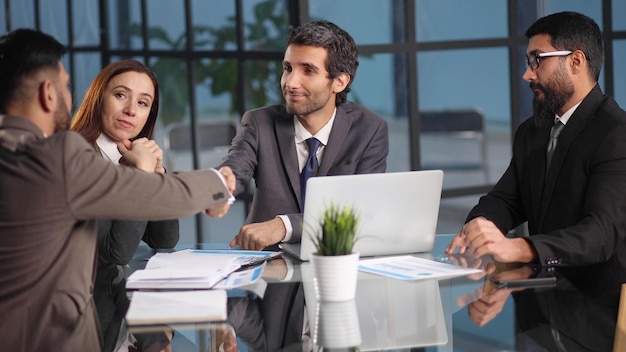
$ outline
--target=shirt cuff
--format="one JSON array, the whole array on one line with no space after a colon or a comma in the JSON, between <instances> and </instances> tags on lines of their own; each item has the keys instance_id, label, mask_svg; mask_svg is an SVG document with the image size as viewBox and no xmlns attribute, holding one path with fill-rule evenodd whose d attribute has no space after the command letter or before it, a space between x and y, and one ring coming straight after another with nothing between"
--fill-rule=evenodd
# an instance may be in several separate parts
<instances>
[{"instance_id":1,"label":"shirt cuff","mask_svg":"<svg viewBox=\"0 0 626 352\"><path fill-rule=\"evenodd\" d=\"M226 181L223 175L217 169L213 168L211 168L207 169L212 171L218 176L225 188L228 188ZM228 192L228 198L227 203L230 205L232 205L235 201L236 200L233 194L229 191Z\"/></svg>"},{"instance_id":2,"label":"shirt cuff","mask_svg":"<svg viewBox=\"0 0 626 352\"><path fill-rule=\"evenodd\" d=\"M291 224L290 219L285 215L278 215L279 216L276 216L282 220L286 230L285 236L281 242L287 242L291 239L293 232L293 228Z\"/></svg>"}]
</instances>

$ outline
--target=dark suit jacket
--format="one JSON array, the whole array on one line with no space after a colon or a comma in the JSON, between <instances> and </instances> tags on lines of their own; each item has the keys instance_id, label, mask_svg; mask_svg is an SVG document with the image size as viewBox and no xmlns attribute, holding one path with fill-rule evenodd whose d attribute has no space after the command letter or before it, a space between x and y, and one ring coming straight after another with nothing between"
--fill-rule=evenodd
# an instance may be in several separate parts
<instances>
[{"instance_id":1,"label":"dark suit jacket","mask_svg":"<svg viewBox=\"0 0 626 352\"><path fill-rule=\"evenodd\" d=\"M606 297L610 303L616 305L618 301L620 284L626 280L626 114L612 98L604 96L597 85L582 102L571 117L559 137L550 168L545 170L546 151L550 126L536 128L529 119L521 125L515 135L512 160L507 170L494 187L469 214L468 220L478 216L484 216L493 221L505 233L523 222L528 220L529 240L536 250L540 264L561 266L561 272L577 286L586 292Z\"/></svg>"},{"instance_id":2,"label":"dark suit jacket","mask_svg":"<svg viewBox=\"0 0 626 352\"><path fill-rule=\"evenodd\" d=\"M100 157L82 136L74 132L59 132L46 138L36 126L24 118L0 115L0 330L5 334L1 349L9 351L98 351L100 347L97 318L92 298L96 248L96 219L109 218L124 220L164 220L191 215L223 203L227 195L217 190L223 183L214 171L206 170L164 175L147 173L133 168L118 167Z\"/></svg>"},{"instance_id":3,"label":"dark suit jacket","mask_svg":"<svg viewBox=\"0 0 626 352\"><path fill-rule=\"evenodd\" d=\"M254 223L270 220L278 215L289 215L293 228L292 242L300 242L302 227L299 171L295 141L293 115L287 113L284 105L275 105L249 111L243 115L240 128L232 142L232 146L223 164L231 167L237 178L237 192L241 192L249 181L254 178L256 186L251 209L246 223ZM388 129L386 121L373 112L355 103L348 102L338 106L332 130L316 176L342 175L385 172L388 152Z\"/></svg>"}]
</instances>

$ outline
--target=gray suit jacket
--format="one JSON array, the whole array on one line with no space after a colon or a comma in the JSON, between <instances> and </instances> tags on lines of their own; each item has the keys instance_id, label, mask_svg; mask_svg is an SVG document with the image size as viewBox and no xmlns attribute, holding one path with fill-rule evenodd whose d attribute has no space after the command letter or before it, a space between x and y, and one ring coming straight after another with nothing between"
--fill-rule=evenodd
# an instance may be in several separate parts
<instances>
[{"instance_id":1,"label":"gray suit jacket","mask_svg":"<svg viewBox=\"0 0 626 352\"><path fill-rule=\"evenodd\" d=\"M230 166L237 177L237 192L241 192L249 181L254 178L256 186L251 209L246 223L254 223L270 220L278 215L289 215L293 228L292 242L299 242L301 238L302 225L299 170L295 143L294 116L287 113L284 105L274 105L246 112L227 156L222 165ZM348 102L338 106L332 130L316 176L342 175L385 172L388 152L388 129L386 121L373 112L355 103Z\"/></svg>"},{"instance_id":2,"label":"gray suit jacket","mask_svg":"<svg viewBox=\"0 0 626 352\"><path fill-rule=\"evenodd\" d=\"M96 314L92 298L96 248L96 219L109 218L124 220L164 220L191 215L223 203L227 198L222 181L214 171L207 170L163 175L146 173L134 168L118 167L100 157L79 133L60 132L46 138L36 126L27 120L19 117L0 115L0 313L0 330L6 335L1 348L8 351L98 351L100 347Z\"/></svg>"}]
</instances>

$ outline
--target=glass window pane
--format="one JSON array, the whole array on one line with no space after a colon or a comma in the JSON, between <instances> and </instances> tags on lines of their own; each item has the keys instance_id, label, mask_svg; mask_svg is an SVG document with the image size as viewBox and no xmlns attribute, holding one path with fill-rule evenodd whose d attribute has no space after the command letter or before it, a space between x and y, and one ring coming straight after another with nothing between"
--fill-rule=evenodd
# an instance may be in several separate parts
<instances>
[{"instance_id":1,"label":"glass window pane","mask_svg":"<svg viewBox=\"0 0 626 352\"><path fill-rule=\"evenodd\" d=\"M472 39L508 37L508 2L499 0L467 0L463 1L451 0L416 0L416 35L419 42Z\"/></svg>"},{"instance_id":2,"label":"glass window pane","mask_svg":"<svg viewBox=\"0 0 626 352\"><path fill-rule=\"evenodd\" d=\"M192 138L191 121L189 111L189 98L187 86L187 67L185 61L171 58L152 58L151 67L157 76L161 90L161 103L155 138L156 142L163 148L165 166L168 172L193 169ZM196 63L194 75L199 78L195 88L197 107L197 133L199 149L199 168L216 167L227 151L231 138L221 141L225 146L213 147L215 135L212 129L220 128L212 122L230 121L233 127L239 124L239 114L229 114L231 93L213 94L209 88L212 82L214 70L225 69L226 63L234 63L235 61L216 60L212 61L207 59ZM245 208L243 202L235 202L226 216L218 221L201 214L200 219L203 231L201 242L229 242L242 224L245 218ZM190 216L179 219L180 235L179 244L187 244L196 243L197 216ZM224 72L225 77L230 72Z\"/></svg>"},{"instance_id":3,"label":"glass window pane","mask_svg":"<svg viewBox=\"0 0 626 352\"><path fill-rule=\"evenodd\" d=\"M143 49L142 21L139 1L108 1L109 23L109 40L111 49Z\"/></svg>"},{"instance_id":4,"label":"glass window pane","mask_svg":"<svg viewBox=\"0 0 626 352\"><path fill-rule=\"evenodd\" d=\"M418 101L420 105L420 111L450 109L479 108L483 113L486 124L483 138L486 143L487 176L484 169L463 169L470 161L481 166L481 139L466 138L462 135L433 133L421 133L421 158L423 165L445 165L444 190L454 188L492 183L498 180L510 162L511 153L510 106L509 58L507 48L484 48L428 52L418 53ZM456 233L459 229L469 211L478 201L480 194L461 197L445 198L441 201L437 233ZM488 75L483 69L488 65Z\"/></svg>"},{"instance_id":5,"label":"glass window pane","mask_svg":"<svg viewBox=\"0 0 626 352\"><path fill-rule=\"evenodd\" d=\"M626 76L626 65L618 64L626 62L626 40L615 40L614 43L614 50L613 57L614 63L618 63L614 67L615 98L618 103L622 108L626 108L626 80L622 78Z\"/></svg>"},{"instance_id":6,"label":"glass window pane","mask_svg":"<svg viewBox=\"0 0 626 352\"><path fill-rule=\"evenodd\" d=\"M93 53L77 53L73 55L73 63L74 67L73 76L74 85L73 89L74 95L74 107L77 108L82 102L85 95L86 91L93 80L100 71L102 66L100 52L95 52Z\"/></svg>"},{"instance_id":7,"label":"glass window pane","mask_svg":"<svg viewBox=\"0 0 626 352\"><path fill-rule=\"evenodd\" d=\"M22 0L10 0L10 21L11 29L15 29L25 27L31 28L35 28L34 5L34 0L28 0L26 1Z\"/></svg>"},{"instance_id":8,"label":"glass window pane","mask_svg":"<svg viewBox=\"0 0 626 352\"><path fill-rule=\"evenodd\" d=\"M41 30L46 33L50 34L62 43L67 43L69 42L67 14L67 2L53 3L48 1L46 2L39 2L40 10L40 16Z\"/></svg>"},{"instance_id":9,"label":"glass window pane","mask_svg":"<svg viewBox=\"0 0 626 352\"><path fill-rule=\"evenodd\" d=\"M388 122L389 132L390 151L387 160L387 172L406 171L410 170L409 128L408 124L406 99L396 99L406 96L406 66L401 64L404 56L389 54L378 54L359 57L359 67L354 81L352 85L352 91L348 93L348 100L361 104L381 115Z\"/></svg>"},{"instance_id":10,"label":"glass window pane","mask_svg":"<svg viewBox=\"0 0 626 352\"><path fill-rule=\"evenodd\" d=\"M612 0L612 21L614 30L626 30L626 17L622 14L626 13L626 2L622 0Z\"/></svg>"},{"instance_id":11,"label":"glass window pane","mask_svg":"<svg viewBox=\"0 0 626 352\"><path fill-rule=\"evenodd\" d=\"M479 165L482 161L480 140L463 138L450 134L422 133L422 165L447 165L451 167L444 180L444 188L485 184L497 180L509 163L511 105L510 100L509 61L507 48L482 48L424 52L418 54L418 99L421 111L457 109L478 109L483 112L487 147L487 176L483 167L472 172L463 169L469 160ZM489 74L484 74L484 70L479 68L489 66Z\"/></svg>"},{"instance_id":12,"label":"glass window pane","mask_svg":"<svg viewBox=\"0 0 626 352\"><path fill-rule=\"evenodd\" d=\"M237 96L238 92L237 88L238 73L236 60L210 59L205 59L196 62L195 71L195 77L197 81L195 86L196 110L199 119L232 119L239 121L240 114L237 111Z\"/></svg>"},{"instance_id":13,"label":"glass window pane","mask_svg":"<svg viewBox=\"0 0 626 352\"><path fill-rule=\"evenodd\" d=\"M183 142L174 139L175 148L170 148L169 139L170 131L182 126L189 126L189 96L187 86L187 66L185 60L159 57L150 58L149 65L158 80L160 91L160 104L154 138L164 152L164 166L168 172L193 169L191 146L190 129ZM179 244L188 244L196 242L196 216L190 216L179 219L180 233Z\"/></svg>"},{"instance_id":14,"label":"glass window pane","mask_svg":"<svg viewBox=\"0 0 626 352\"><path fill-rule=\"evenodd\" d=\"M361 0L357 3L352 1L323 0L309 1L310 18L315 19L326 19L338 25L352 35L357 44L361 45L366 44L382 44L398 42L402 40L394 39L393 31L395 22L393 6L400 6L398 1ZM350 16L346 14L353 14L356 6L358 7L358 16L354 15Z\"/></svg>"},{"instance_id":15,"label":"glass window pane","mask_svg":"<svg viewBox=\"0 0 626 352\"><path fill-rule=\"evenodd\" d=\"M7 32L10 28L7 28L6 18L6 14L5 10L6 6L5 1L9 1L7 0L0 0L0 31L3 33Z\"/></svg>"},{"instance_id":16,"label":"glass window pane","mask_svg":"<svg viewBox=\"0 0 626 352\"><path fill-rule=\"evenodd\" d=\"M288 32L288 28L289 22L287 6L285 1L265 0L249 0L242 2L244 22L245 50L254 51L265 51L270 50L283 51L285 47L286 36Z\"/></svg>"},{"instance_id":17,"label":"glass window pane","mask_svg":"<svg viewBox=\"0 0 626 352\"><path fill-rule=\"evenodd\" d=\"M575 11L586 15L592 18L602 28L603 23L602 18L602 1L574 0L546 0L544 1L538 2L537 8L538 8L538 18L550 14L565 11Z\"/></svg>"},{"instance_id":18,"label":"glass window pane","mask_svg":"<svg viewBox=\"0 0 626 352\"><path fill-rule=\"evenodd\" d=\"M280 79L282 75L282 61L278 60L268 61L257 60L245 62L245 68L247 77L246 81L246 85L243 90L246 94L246 98L245 105L246 109L258 108L266 105L282 103L282 93L280 85Z\"/></svg>"},{"instance_id":19,"label":"glass window pane","mask_svg":"<svg viewBox=\"0 0 626 352\"><path fill-rule=\"evenodd\" d=\"M100 45L100 32L99 13L98 0L86 0L82 1L72 1L72 12L73 30L74 40L73 45L77 46Z\"/></svg>"},{"instance_id":20,"label":"glass window pane","mask_svg":"<svg viewBox=\"0 0 626 352\"><path fill-rule=\"evenodd\" d=\"M192 7L192 25L194 29L194 48L198 49L219 50L237 50L235 12L235 2L221 2L220 6L216 6L211 2L204 0L193 0L191 5Z\"/></svg>"},{"instance_id":21,"label":"glass window pane","mask_svg":"<svg viewBox=\"0 0 626 352\"><path fill-rule=\"evenodd\" d=\"M149 0L147 8L147 22L150 29L150 35L149 48L155 50L186 50L185 27L184 2L180 1L162 0Z\"/></svg>"},{"instance_id":22,"label":"glass window pane","mask_svg":"<svg viewBox=\"0 0 626 352\"><path fill-rule=\"evenodd\" d=\"M149 66L155 74L158 80L160 88L160 102L159 119L163 125L167 125L171 123L183 121L189 121L189 105L188 76L187 63L183 60L164 57L150 58Z\"/></svg>"}]
</instances>

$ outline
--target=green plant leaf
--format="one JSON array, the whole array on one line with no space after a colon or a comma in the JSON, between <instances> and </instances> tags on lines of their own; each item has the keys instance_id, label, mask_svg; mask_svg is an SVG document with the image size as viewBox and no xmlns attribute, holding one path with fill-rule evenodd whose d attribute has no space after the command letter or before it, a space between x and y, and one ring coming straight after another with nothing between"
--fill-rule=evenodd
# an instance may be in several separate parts
<instances>
[{"instance_id":1,"label":"green plant leaf","mask_svg":"<svg viewBox=\"0 0 626 352\"><path fill-rule=\"evenodd\" d=\"M317 229L316 234L312 239L316 248L318 255L328 256L339 255L344 255L353 253L353 248L356 241L356 235L359 222L359 216L353 207L345 205L341 208L334 204L330 204L325 210L319 224L319 229Z\"/></svg>"}]
</instances>

